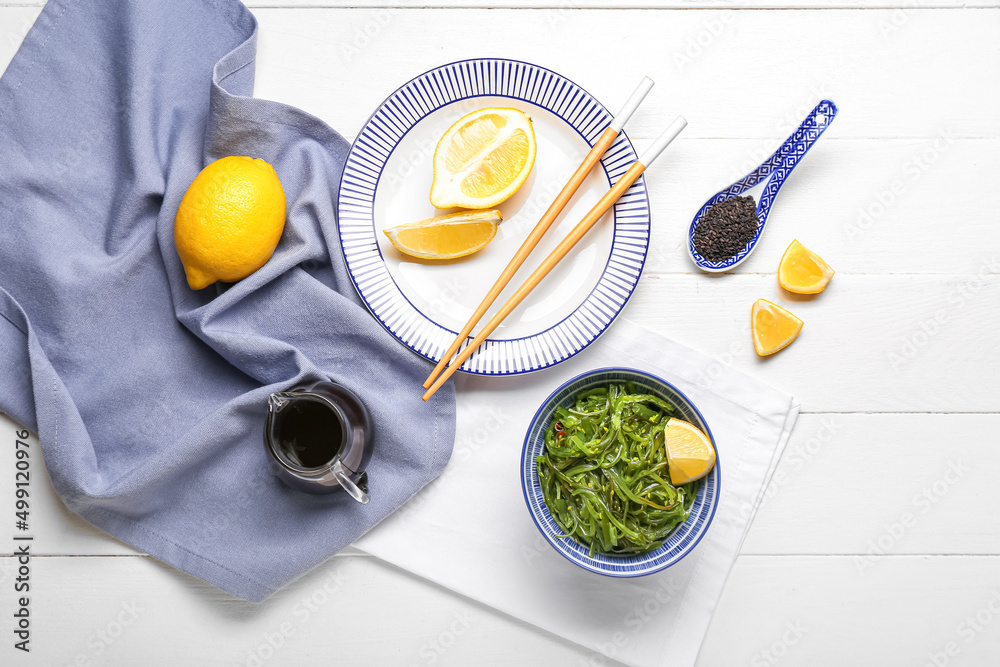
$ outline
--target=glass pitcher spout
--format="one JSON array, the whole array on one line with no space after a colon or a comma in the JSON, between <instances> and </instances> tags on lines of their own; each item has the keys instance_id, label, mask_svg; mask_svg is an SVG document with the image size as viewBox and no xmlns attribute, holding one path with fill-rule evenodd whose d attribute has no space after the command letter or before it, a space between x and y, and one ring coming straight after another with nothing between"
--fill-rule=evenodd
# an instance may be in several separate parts
<instances>
[{"instance_id":1,"label":"glass pitcher spout","mask_svg":"<svg viewBox=\"0 0 1000 667\"><path fill-rule=\"evenodd\" d=\"M293 394L289 392L281 392L279 393L272 393L269 398L268 402L270 411L279 412L285 407L291 403L293 399Z\"/></svg>"}]
</instances>

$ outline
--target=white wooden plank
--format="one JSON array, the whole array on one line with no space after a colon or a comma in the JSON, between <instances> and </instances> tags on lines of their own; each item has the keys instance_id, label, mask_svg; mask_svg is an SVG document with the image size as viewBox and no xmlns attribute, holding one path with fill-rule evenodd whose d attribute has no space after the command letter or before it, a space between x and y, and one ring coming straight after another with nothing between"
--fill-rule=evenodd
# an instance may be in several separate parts
<instances>
[{"instance_id":1,"label":"white wooden plank","mask_svg":"<svg viewBox=\"0 0 1000 667\"><path fill-rule=\"evenodd\" d=\"M890 557L862 576L848 557L739 557L703 644L698 666L745 665L756 667L775 665L848 665L859 667L884 667L888 665L935 665L930 656L937 656L937 665L976 667L995 664L1000 651L1000 563L998 557ZM952 655L943 654L950 646Z\"/></svg>"},{"instance_id":2,"label":"white wooden plank","mask_svg":"<svg viewBox=\"0 0 1000 667\"><path fill-rule=\"evenodd\" d=\"M0 72L4 71L19 47L24 37L30 29L41 10L40 3L38 7L14 7L0 5Z\"/></svg>"},{"instance_id":3,"label":"white wooden plank","mask_svg":"<svg viewBox=\"0 0 1000 667\"><path fill-rule=\"evenodd\" d=\"M972 273L960 276L892 275L837 275L821 295L805 296L782 293L773 275L728 275L695 278L683 275L645 275L624 315L713 358L700 381L711 382L712 366L730 364L798 397L807 412L995 412L1000 410L1000 395L995 388L995 376L1000 364L1000 352L996 345L996 319L1000 304L1000 280L995 275L975 274L981 268L994 265L1000 257L987 249L969 259ZM756 357L749 330L750 307L760 297L785 306L805 322L801 335L790 347L769 358ZM776 263L783 247L768 250Z\"/></svg>"},{"instance_id":4,"label":"white wooden plank","mask_svg":"<svg viewBox=\"0 0 1000 667\"><path fill-rule=\"evenodd\" d=\"M260 605L243 602L145 557L50 557L31 560L31 655L21 655L8 641L0 645L0 662L14 666L84 664L161 666L196 663L203 666L319 664L408 665L613 665L617 662L529 628L506 616L407 575L372 558L357 557L332 560ZM921 665L954 642L959 653L947 664L970 667L988 664L1000 651L1000 570L996 557L888 557L862 576L848 557L745 556L738 559L702 647L698 665L776 664L774 657L789 665ZM12 557L0 558L0 610L14 612ZM622 628L608 628L608 653L614 654L612 639L615 630L632 631L623 618Z\"/></svg>"},{"instance_id":5,"label":"white wooden plank","mask_svg":"<svg viewBox=\"0 0 1000 667\"><path fill-rule=\"evenodd\" d=\"M785 182L770 215L766 232L757 251L734 271L742 273L774 273L784 249L794 237L824 257L840 273L964 273L977 270L976 258L989 249L1000 249L1000 214L983 206L982 179L972 174L1000 174L1000 144L997 140L905 139L883 141L867 139L847 140L824 137ZM687 233L693 215L709 197L756 166L779 143L750 140L677 140L658 164L646 174L652 209L653 231L646 272L697 272L686 251Z\"/></svg>"},{"instance_id":6,"label":"white wooden plank","mask_svg":"<svg viewBox=\"0 0 1000 667\"><path fill-rule=\"evenodd\" d=\"M983 518L1000 514L1000 459L997 455L997 436L1000 431L1000 415L895 414L881 415L806 414L799 419L740 553L745 554L851 554L859 572L868 571L882 554L1000 554L1000 533L993 522Z\"/></svg>"},{"instance_id":7,"label":"white wooden plank","mask_svg":"<svg viewBox=\"0 0 1000 667\"><path fill-rule=\"evenodd\" d=\"M258 605L242 601L147 557L41 557L30 561L31 654L22 654L6 639L0 646L0 665L141 665L151 667L194 665L209 667L316 664L345 665L478 665L499 667L514 664L544 665L584 660L587 650L534 630L520 622L417 579L370 557L335 558ZM0 609L6 619L5 636L11 638L11 615L16 611L13 582L18 575L13 557L0 558Z\"/></svg>"},{"instance_id":8,"label":"white wooden plank","mask_svg":"<svg viewBox=\"0 0 1000 667\"><path fill-rule=\"evenodd\" d=\"M404 81L442 63L489 54L520 59L550 67L576 81L610 106L619 105L642 73L659 81L627 129L640 140L656 136L674 114L683 113L690 122L683 138L723 137L783 140L821 97L836 101L842 111L828 133L829 137L933 137L943 130L959 137L999 136L1000 120L992 110L1000 100L1000 89L983 83L1000 79L1000 56L986 47L1000 30L1000 12L993 10L913 10L895 31L885 32L883 24L893 20L893 11L627 11L593 10L563 14L541 11L497 10L400 10L394 13L368 9L283 10L262 8L255 11L261 25L256 94L290 103L316 114L351 138L381 101ZM623 53L634 53L643 67L624 75L619 64ZM581 37L602 35L595 48L582 48Z\"/></svg>"}]
</instances>

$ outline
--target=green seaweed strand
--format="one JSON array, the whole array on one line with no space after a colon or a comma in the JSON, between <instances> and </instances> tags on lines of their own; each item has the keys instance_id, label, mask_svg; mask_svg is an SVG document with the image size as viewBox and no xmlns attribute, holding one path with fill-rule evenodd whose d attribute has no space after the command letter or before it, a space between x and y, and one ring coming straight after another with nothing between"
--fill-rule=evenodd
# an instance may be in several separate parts
<instances>
[{"instance_id":1,"label":"green seaweed strand","mask_svg":"<svg viewBox=\"0 0 1000 667\"><path fill-rule=\"evenodd\" d=\"M552 515L564 533L561 537L573 539L589 548L589 553L624 554L642 553L658 548L665 537L688 518L700 481L674 487L665 477L669 468L662 434L675 409L657 396L636 392L631 382L592 389L578 394L570 408L558 408L544 435L545 448L536 460L544 500Z\"/></svg>"}]
</instances>

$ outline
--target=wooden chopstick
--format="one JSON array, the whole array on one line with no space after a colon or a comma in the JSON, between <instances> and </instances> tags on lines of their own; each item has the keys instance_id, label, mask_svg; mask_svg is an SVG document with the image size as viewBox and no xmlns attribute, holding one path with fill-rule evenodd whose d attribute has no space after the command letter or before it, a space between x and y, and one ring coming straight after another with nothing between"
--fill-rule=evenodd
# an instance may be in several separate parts
<instances>
[{"instance_id":1,"label":"wooden chopstick","mask_svg":"<svg viewBox=\"0 0 1000 667\"><path fill-rule=\"evenodd\" d=\"M600 159L615 140L626 123L654 84L651 78L645 77L622 108L596 142L525 240L481 303L466 323L423 384L424 389L428 388L443 370L475 327L516 273Z\"/></svg>"},{"instance_id":2,"label":"wooden chopstick","mask_svg":"<svg viewBox=\"0 0 1000 667\"><path fill-rule=\"evenodd\" d=\"M686 121L679 116L668 128L610 189L544 260L474 338L437 378L422 397L426 402L474 352L479 346L549 273L634 183L645 170L686 126Z\"/></svg>"}]
</instances>

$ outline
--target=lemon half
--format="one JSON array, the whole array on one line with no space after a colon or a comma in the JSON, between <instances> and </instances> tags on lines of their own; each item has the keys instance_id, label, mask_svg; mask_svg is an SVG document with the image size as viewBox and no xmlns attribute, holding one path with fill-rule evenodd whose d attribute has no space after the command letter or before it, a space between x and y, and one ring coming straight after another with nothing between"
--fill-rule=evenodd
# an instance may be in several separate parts
<instances>
[{"instance_id":1,"label":"lemon half","mask_svg":"<svg viewBox=\"0 0 1000 667\"><path fill-rule=\"evenodd\" d=\"M536 143L531 119L522 110L511 108L489 107L464 115L447 130L437 145L433 160L433 180L430 193L430 202L437 208L460 207L474 209L491 208L506 200L518 190L528 177L535 161Z\"/></svg>"}]
</instances>

